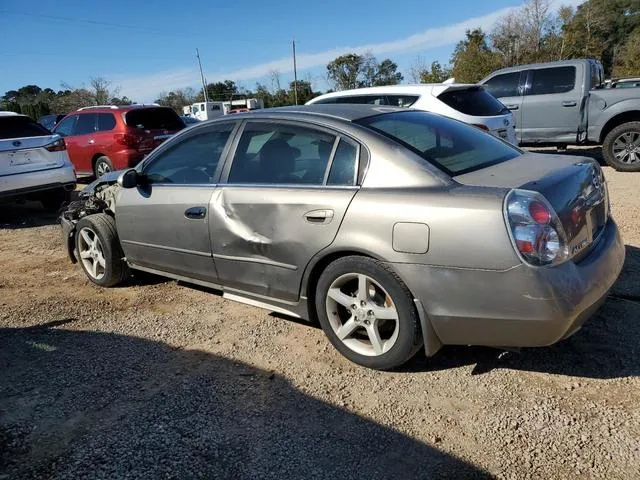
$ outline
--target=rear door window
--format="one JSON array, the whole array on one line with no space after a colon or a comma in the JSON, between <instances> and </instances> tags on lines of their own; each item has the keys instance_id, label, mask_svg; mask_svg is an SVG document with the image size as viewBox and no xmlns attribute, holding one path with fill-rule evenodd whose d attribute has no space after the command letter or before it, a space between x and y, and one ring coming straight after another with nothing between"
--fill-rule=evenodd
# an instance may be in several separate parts
<instances>
[{"instance_id":1,"label":"rear door window","mask_svg":"<svg viewBox=\"0 0 640 480\"><path fill-rule=\"evenodd\" d=\"M96 132L97 115L94 113L86 113L78 115L78 119L74 128L73 135L84 135Z\"/></svg>"},{"instance_id":2,"label":"rear door window","mask_svg":"<svg viewBox=\"0 0 640 480\"><path fill-rule=\"evenodd\" d=\"M327 181L327 185L352 186L356 185L356 177L358 154L358 147L354 144L341 138L336 151Z\"/></svg>"},{"instance_id":3,"label":"rear door window","mask_svg":"<svg viewBox=\"0 0 640 480\"><path fill-rule=\"evenodd\" d=\"M292 184L321 185L324 179L332 149L336 136L321 131L289 124L250 122L244 129L235 153L228 180L229 184L273 184L277 185Z\"/></svg>"},{"instance_id":4,"label":"rear door window","mask_svg":"<svg viewBox=\"0 0 640 480\"><path fill-rule=\"evenodd\" d=\"M44 136L52 134L47 129L30 118L25 116L0 116L0 139L22 138L29 137Z\"/></svg>"},{"instance_id":5,"label":"rear door window","mask_svg":"<svg viewBox=\"0 0 640 480\"><path fill-rule=\"evenodd\" d=\"M509 112L504 105L488 92L478 87L464 90L448 90L439 95L438 99L450 107L464 114L474 116L495 116L505 114Z\"/></svg>"},{"instance_id":6,"label":"rear door window","mask_svg":"<svg viewBox=\"0 0 640 480\"><path fill-rule=\"evenodd\" d=\"M173 110L168 108L139 108L128 111L125 115L125 122L130 127L145 130L179 130L184 128L184 124Z\"/></svg>"},{"instance_id":7,"label":"rear door window","mask_svg":"<svg viewBox=\"0 0 640 480\"><path fill-rule=\"evenodd\" d=\"M566 93L573 90L575 85L576 75L576 68L572 66L561 67L547 68L532 70L532 82L530 95L536 95Z\"/></svg>"},{"instance_id":8,"label":"rear door window","mask_svg":"<svg viewBox=\"0 0 640 480\"><path fill-rule=\"evenodd\" d=\"M485 82L486 88L495 98L506 97L519 96L519 86L520 72L512 72L498 75Z\"/></svg>"},{"instance_id":9,"label":"rear door window","mask_svg":"<svg viewBox=\"0 0 640 480\"><path fill-rule=\"evenodd\" d=\"M98 113L98 124L97 131L109 131L114 129L116 125L116 121L114 115L111 113Z\"/></svg>"}]
</instances>

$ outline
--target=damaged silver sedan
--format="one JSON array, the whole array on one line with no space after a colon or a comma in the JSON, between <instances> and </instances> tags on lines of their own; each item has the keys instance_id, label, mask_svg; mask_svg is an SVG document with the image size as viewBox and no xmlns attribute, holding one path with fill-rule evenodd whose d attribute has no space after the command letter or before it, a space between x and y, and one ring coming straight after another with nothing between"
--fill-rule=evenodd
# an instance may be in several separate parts
<instances>
[{"instance_id":1,"label":"damaged silver sedan","mask_svg":"<svg viewBox=\"0 0 640 480\"><path fill-rule=\"evenodd\" d=\"M473 127L427 112L359 105L322 105L268 110L202 123L183 131L154 151L134 169L108 174L90 185L61 215L64 239L73 262L78 261L91 281L105 287L121 284L133 268L216 289L226 298L320 323L332 344L351 361L376 369L391 369L408 361L422 346L430 357L444 344L520 347L549 345L573 334L599 307L621 271L625 249L610 213L607 189L600 166L588 158L529 154Z\"/></svg>"}]
</instances>

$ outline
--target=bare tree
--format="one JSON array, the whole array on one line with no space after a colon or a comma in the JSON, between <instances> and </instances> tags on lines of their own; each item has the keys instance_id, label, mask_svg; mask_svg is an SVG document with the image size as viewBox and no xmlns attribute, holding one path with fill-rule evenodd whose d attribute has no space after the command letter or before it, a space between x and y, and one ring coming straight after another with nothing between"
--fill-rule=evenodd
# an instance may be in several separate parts
<instances>
[{"instance_id":1,"label":"bare tree","mask_svg":"<svg viewBox=\"0 0 640 480\"><path fill-rule=\"evenodd\" d=\"M417 56L414 60L409 70L409 78L412 83L420 83L423 73L427 71L428 69L427 65L423 57Z\"/></svg>"},{"instance_id":2,"label":"bare tree","mask_svg":"<svg viewBox=\"0 0 640 480\"><path fill-rule=\"evenodd\" d=\"M110 88L111 82L102 77L91 77L90 82L91 90L93 94L96 105L103 105L108 103L110 98L117 96L117 92L110 92Z\"/></svg>"},{"instance_id":3,"label":"bare tree","mask_svg":"<svg viewBox=\"0 0 640 480\"><path fill-rule=\"evenodd\" d=\"M271 93L275 93L281 90L281 75L278 69L273 69L268 72L269 79L270 77L271 89Z\"/></svg>"}]
</instances>

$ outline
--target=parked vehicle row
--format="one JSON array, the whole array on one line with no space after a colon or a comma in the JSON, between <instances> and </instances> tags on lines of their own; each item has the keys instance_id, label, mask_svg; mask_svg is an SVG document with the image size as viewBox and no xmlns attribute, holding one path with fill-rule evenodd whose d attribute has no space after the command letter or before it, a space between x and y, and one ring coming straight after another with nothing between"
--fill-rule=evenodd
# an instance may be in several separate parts
<instances>
[{"instance_id":1,"label":"parked vehicle row","mask_svg":"<svg viewBox=\"0 0 640 480\"><path fill-rule=\"evenodd\" d=\"M618 171L640 171L640 88L603 88L603 69L596 60L579 59L572 60L519 66L495 71L481 82L492 94L506 105L514 114L517 138L521 145L555 145L602 144L604 160Z\"/></svg>"},{"instance_id":2,"label":"parked vehicle row","mask_svg":"<svg viewBox=\"0 0 640 480\"><path fill-rule=\"evenodd\" d=\"M68 115L56 125L53 131L65 139L70 158L79 174L92 174L98 177L110 171L133 167L156 147L169 137L185 127L185 125L176 113L168 107L141 105L131 105L127 106L100 106L86 107Z\"/></svg>"},{"instance_id":3,"label":"parked vehicle row","mask_svg":"<svg viewBox=\"0 0 640 480\"><path fill-rule=\"evenodd\" d=\"M57 210L63 202L68 201L76 185L76 175L68 156L64 140L58 135L52 133L29 117L11 112L1 111L0 116L0 202L24 199L41 201L44 207L50 210Z\"/></svg>"},{"instance_id":4,"label":"parked vehicle row","mask_svg":"<svg viewBox=\"0 0 640 480\"><path fill-rule=\"evenodd\" d=\"M608 193L601 169L593 159L528 153L481 130L443 116L392 106L323 104L244 113L194 125L167 140L133 169L106 174L88 187L77 202L71 203L61 217L64 244L92 282L105 288L123 282L132 268L222 290L223 297L309 320L317 319L334 347L352 361L372 368L389 369L405 363L422 347L430 357L444 344L514 347L548 345L574 334L600 305L621 271L626 251L609 210Z\"/></svg>"},{"instance_id":5,"label":"parked vehicle row","mask_svg":"<svg viewBox=\"0 0 640 480\"><path fill-rule=\"evenodd\" d=\"M482 87L475 85L448 83L440 84L396 85L365 88L328 93L310 100L306 105L323 104L366 104L380 106L393 106L427 111L444 115L475 126L509 142L517 145L513 117L509 110Z\"/></svg>"}]
</instances>

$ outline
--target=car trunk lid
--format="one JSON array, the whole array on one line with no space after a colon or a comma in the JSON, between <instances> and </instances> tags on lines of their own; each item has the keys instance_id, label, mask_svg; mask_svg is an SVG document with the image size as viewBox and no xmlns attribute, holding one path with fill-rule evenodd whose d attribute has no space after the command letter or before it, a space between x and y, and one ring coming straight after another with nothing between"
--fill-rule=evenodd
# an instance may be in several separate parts
<instances>
[{"instance_id":1,"label":"car trunk lid","mask_svg":"<svg viewBox=\"0 0 640 480\"><path fill-rule=\"evenodd\" d=\"M48 152L45 147L60 139L59 135L46 135L44 136L39 136L4 139L0 139L0 176L25 173L61 167L64 162L64 156L58 154L63 152Z\"/></svg>"},{"instance_id":2,"label":"car trunk lid","mask_svg":"<svg viewBox=\"0 0 640 480\"><path fill-rule=\"evenodd\" d=\"M600 167L592 159L581 157L571 157L556 155L524 154L509 161L459 176L453 178L459 183L466 185L513 188L535 191L543 195L553 207L561 222L567 238L570 256L577 260L586 254L590 247L596 243L607 222L609 209L606 189Z\"/></svg>"}]
</instances>

